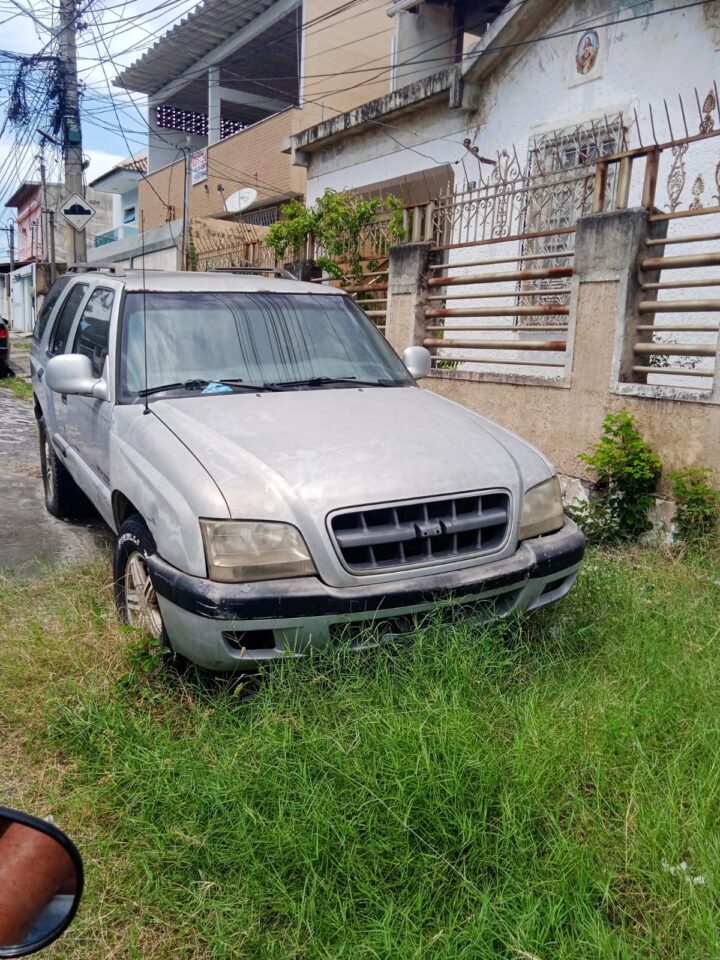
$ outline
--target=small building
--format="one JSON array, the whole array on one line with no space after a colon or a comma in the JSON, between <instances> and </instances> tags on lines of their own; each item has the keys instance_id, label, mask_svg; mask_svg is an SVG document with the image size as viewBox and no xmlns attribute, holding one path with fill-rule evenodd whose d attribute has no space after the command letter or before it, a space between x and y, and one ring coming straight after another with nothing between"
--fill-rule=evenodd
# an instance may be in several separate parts
<instances>
[{"instance_id":1,"label":"small building","mask_svg":"<svg viewBox=\"0 0 720 960\"><path fill-rule=\"evenodd\" d=\"M112 197L112 228L93 237L93 246L97 249L120 240L131 240L137 236L140 218L139 213L138 184L147 172L147 156L143 154L125 159L105 173L91 181L90 188L97 193L108 194Z\"/></svg>"},{"instance_id":2,"label":"small building","mask_svg":"<svg viewBox=\"0 0 720 960\"><path fill-rule=\"evenodd\" d=\"M47 271L41 271L38 278L37 264L49 262L54 251L55 263L66 264L74 259L72 247L72 229L59 212L66 195L64 185L56 183L46 183L45 207L43 207L42 185L38 182L25 180L5 203L6 208L15 209L15 270L9 274L9 289L7 293L11 326L15 331L30 332L34 326L36 310L40 305L46 290ZM92 249L95 236L106 231L112 224L112 199L107 195L88 189L86 197L96 211L86 228L87 246Z\"/></svg>"}]
</instances>

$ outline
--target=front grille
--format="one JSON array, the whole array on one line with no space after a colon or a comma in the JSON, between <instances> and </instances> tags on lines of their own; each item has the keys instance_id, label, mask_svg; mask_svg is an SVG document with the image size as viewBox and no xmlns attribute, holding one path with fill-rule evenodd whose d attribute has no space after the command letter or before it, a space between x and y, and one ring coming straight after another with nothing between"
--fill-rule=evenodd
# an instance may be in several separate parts
<instances>
[{"instance_id":1,"label":"front grille","mask_svg":"<svg viewBox=\"0 0 720 960\"><path fill-rule=\"evenodd\" d=\"M368 508L334 515L331 520L331 528L340 553L348 569L356 572L369 573L390 568L414 566L441 561L449 561L498 550L505 541L510 519L510 498L506 492L493 491L425 501Z\"/></svg>"}]
</instances>

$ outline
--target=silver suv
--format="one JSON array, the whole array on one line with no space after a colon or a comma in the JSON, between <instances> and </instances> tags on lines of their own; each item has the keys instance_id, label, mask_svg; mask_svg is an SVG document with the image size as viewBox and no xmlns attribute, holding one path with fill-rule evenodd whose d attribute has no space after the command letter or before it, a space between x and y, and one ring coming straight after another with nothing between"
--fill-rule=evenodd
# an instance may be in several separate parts
<instances>
[{"instance_id":1,"label":"silver suv","mask_svg":"<svg viewBox=\"0 0 720 960\"><path fill-rule=\"evenodd\" d=\"M87 498L117 534L113 564L119 617L167 641L175 651L210 670L232 670L339 642L361 647L410 632L419 613L454 603L478 619L537 608L561 598L576 580L585 538L563 512L558 480L551 465L537 450L489 420L415 385L430 370L427 350L413 346L400 359L360 309L340 291L274 276L192 273L84 272L63 276L51 290L37 323L31 359L47 508L56 516L73 517Z\"/></svg>"}]
</instances>

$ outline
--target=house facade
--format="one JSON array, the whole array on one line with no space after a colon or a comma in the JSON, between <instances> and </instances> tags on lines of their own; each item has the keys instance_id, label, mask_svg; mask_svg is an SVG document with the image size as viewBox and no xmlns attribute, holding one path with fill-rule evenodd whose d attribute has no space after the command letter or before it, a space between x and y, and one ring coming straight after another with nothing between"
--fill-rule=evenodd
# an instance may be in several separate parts
<instances>
[{"instance_id":1,"label":"house facade","mask_svg":"<svg viewBox=\"0 0 720 960\"><path fill-rule=\"evenodd\" d=\"M9 317L13 330L27 332L33 329L36 311L46 291L48 271L38 271L38 263L48 263L53 253L57 264L66 264L73 261L72 230L59 212L66 195L64 186L55 182L46 184L44 207L42 187L39 182L23 182L5 204L7 208L15 210L15 258L16 269L8 274L6 293ZM96 236L108 230L112 222L112 201L107 195L88 189L86 196L96 212L86 227L87 244L91 247Z\"/></svg>"},{"instance_id":2,"label":"house facade","mask_svg":"<svg viewBox=\"0 0 720 960\"><path fill-rule=\"evenodd\" d=\"M129 157L90 183L90 188L96 192L110 195L112 199L112 229L96 234L93 238L93 247L99 248L120 240L131 240L137 236L139 223L139 197L138 184L147 170L147 159L145 155Z\"/></svg>"},{"instance_id":3,"label":"house facade","mask_svg":"<svg viewBox=\"0 0 720 960\"><path fill-rule=\"evenodd\" d=\"M148 97L148 171L138 184L138 205L153 245L163 234L172 248L170 233L183 217L186 163L189 168L189 215L242 221L264 227L276 220L282 202L305 196L306 171L293 163L289 139L302 129L342 113L374 97L382 96L407 78L420 76L457 57L457 43L469 45L476 27L472 1L424 4L420 18L402 11L393 17L371 0L343 3L325 0L205 0L117 78L117 85ZM418 51L435 46L432 68L418 60ZM104 258L117 256L122 250L109 243L102 251Z\"/></svg>"}]
</instances>

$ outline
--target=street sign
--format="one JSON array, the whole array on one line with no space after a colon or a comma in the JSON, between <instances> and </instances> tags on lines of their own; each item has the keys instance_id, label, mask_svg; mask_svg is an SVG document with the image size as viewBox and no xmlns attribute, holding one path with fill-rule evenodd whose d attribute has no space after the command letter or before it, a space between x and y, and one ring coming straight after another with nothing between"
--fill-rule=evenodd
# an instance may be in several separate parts
<instances>
[{"instance_id":1,"label":"street sign","mask_svg":"<svg viewBox=\"0 0 720 960\"><path fill-rule=\"evenodd\" d=\"M60 212L64 218L68 221L75 231L79 232L83 230L91 219L95 216L96 212L95 208L90 205L87 200L77 193L74 193L60 205Z\"/></svg>"}]
</instances>

